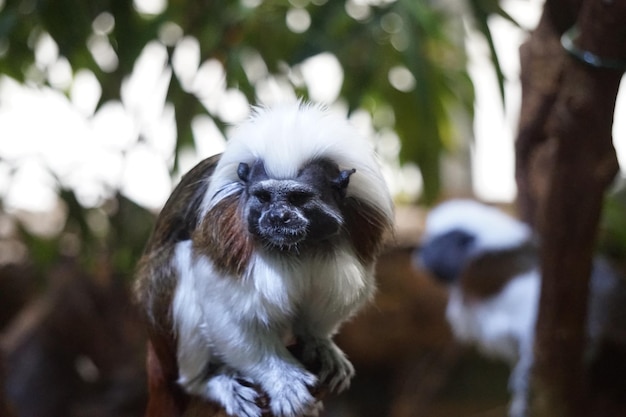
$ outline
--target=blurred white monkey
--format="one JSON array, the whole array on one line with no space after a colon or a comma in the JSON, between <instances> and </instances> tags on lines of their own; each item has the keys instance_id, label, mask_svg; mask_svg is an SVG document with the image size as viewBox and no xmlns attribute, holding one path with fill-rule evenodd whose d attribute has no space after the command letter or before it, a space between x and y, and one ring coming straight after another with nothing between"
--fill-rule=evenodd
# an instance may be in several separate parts
<instances>
[{"instance_id":1,"label":"blurred white monkey","mask_svg":"<svg viewBox=\"0 0 626 417\"><path fill-rule=\"evenodd\" d=\"M439 280L449 285L449 299L446 311L446 317L456 338L460 341L474 345L485 354L507 360L513 367L509 383L512 399L509 411L511 417L527 416L527 403L528 385L533 358L534 331L540 291L540 278L536 239L528 226L497 209L471 200L451 200L434 208L427 217L422 247L416 252L417 263ZM596 259L593 267L588 321L589 351L589 370L593 383L608 384L606 355L617 355L622 366L626 364L626 284L604 260Z\"/></svg>"}]
</instances>

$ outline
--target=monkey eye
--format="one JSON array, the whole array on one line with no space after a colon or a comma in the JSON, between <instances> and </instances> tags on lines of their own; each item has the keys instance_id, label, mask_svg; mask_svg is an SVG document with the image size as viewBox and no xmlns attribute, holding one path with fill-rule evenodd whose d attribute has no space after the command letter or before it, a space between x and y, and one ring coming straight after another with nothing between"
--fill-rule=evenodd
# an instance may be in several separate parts
<instances>
[{"instance_id":1,"label":"monkey eye","mask_svg":"<svg viewBox=\"0 0 626 417\"><path fill-rule=\"evenodd\" d=\"M290 204L297 206L301 206L313 198L313 194L310 191L299 190L295 191L291 191L288 195L287 198Z\"/></svg>"},{"instance_id":2,"label":"monkey eye","mask_svg":"<svg viewBox=\"0 0 626 417\"><path fill-rule=\"evenodd\" d=\"M268 191L263 189L259 189L252 192L252 195L262 203L267 203L271 201L271 193Z\"/></svg>"},{"instance_id":3,"label":"monkey eye","mask_svg":"<svg viewBox=\"0 0 626 417\"><path fill-rule=\"evenodd\" d=\"M247 182L249 179L250 171L250 167L248 164L241 162L238 166L237 172L238 176L242 181Z\"/></svg>"}]
</instances>

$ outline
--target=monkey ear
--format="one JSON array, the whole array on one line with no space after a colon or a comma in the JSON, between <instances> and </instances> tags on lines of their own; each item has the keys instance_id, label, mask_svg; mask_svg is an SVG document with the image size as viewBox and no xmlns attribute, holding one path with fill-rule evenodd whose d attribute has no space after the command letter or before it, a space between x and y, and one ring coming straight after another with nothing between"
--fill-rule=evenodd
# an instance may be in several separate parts
<instances>
[{"instance_id":1,"label":"monkey ear","mask_svg":"<svg viewBox=\"0 0 626 417\"><path fill-rule=\"evenodd\" d=\"M340 171L338 176L334 179L332 180L332 184L337 188L340 190L344 190L348 187L349 181L350 176L356 172L356 169L352 168L354 169L344 170Z\"/></svg>"},{"instance_id":2,"label":"monkey ear","mask_svg":"<svg viewBox=\"0 0 626 417\"><path fill-rule=\"evenodd\" d=\"M238 176L242 181L247 182L248 182L250 174L250 168L248 164L243 162L239 164L237 171Z\"/></svg>"}]
</instances>

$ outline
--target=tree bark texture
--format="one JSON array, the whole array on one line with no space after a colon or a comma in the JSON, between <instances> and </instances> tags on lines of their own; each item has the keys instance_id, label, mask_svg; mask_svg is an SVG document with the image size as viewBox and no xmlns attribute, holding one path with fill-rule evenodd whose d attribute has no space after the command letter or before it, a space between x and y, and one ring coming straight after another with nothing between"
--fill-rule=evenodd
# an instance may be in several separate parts
<instances>
[{"instance_id":1,"label":"tree bark texture","mask_svg":"<svg viewBox=\"0 0 626 417\"><path fill-rule=\"evenodd\" d=\"M542 244L541 266L543 275L540 304L536 329L535 358L531 404L532 415L542 417L570 417L595 415L588 398L583 361L589 278L596 235L604 192L618 171L618 163L612 143L612 128L615 100L622 75L620 71L593 67L567 54L560 44L560 35L575 23L581 34L575 41L578 47L605 58L626 59L626 2L609 0L557 1L548 0L538 27L520 50L523 94L518 138L516 144L516 176L519 194L519 207L522 217L538 230Z\"/></svg>"},{"instance_id":2,"label":"tree bark texture","mask_svg":"<svg viewBox=\"0 0 626 417\"><path fill-rule=\"evenodd\" d=\"M13 417L14 415L11 405L7 401L5 393L5 383L4 356L1 348L0 350L0 416Z\"/></svg>"}]
</instances>

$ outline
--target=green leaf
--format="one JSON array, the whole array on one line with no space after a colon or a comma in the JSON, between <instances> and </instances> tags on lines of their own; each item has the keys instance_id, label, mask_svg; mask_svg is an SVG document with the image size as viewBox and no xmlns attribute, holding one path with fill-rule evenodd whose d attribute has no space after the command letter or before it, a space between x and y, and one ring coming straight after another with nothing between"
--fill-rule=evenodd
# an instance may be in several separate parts
<instances>
[{"instance_id":1,"label":"green leaf","mask_svg":"<svg viewBox=\"0 0 626 417\"><path fill-rule=\"evenodd\" d=\"M507 13L500 7L498 2L494 0L469 0L470 8L477 26L478 31L485 37L490 51L490 54L497 80L503 107L505 106L505 92L504 85L505 79L495 47L492 34L488 24L489 17L494 14L501 16L519 27L519 24Z\"/></svg>"}]
</instances>

